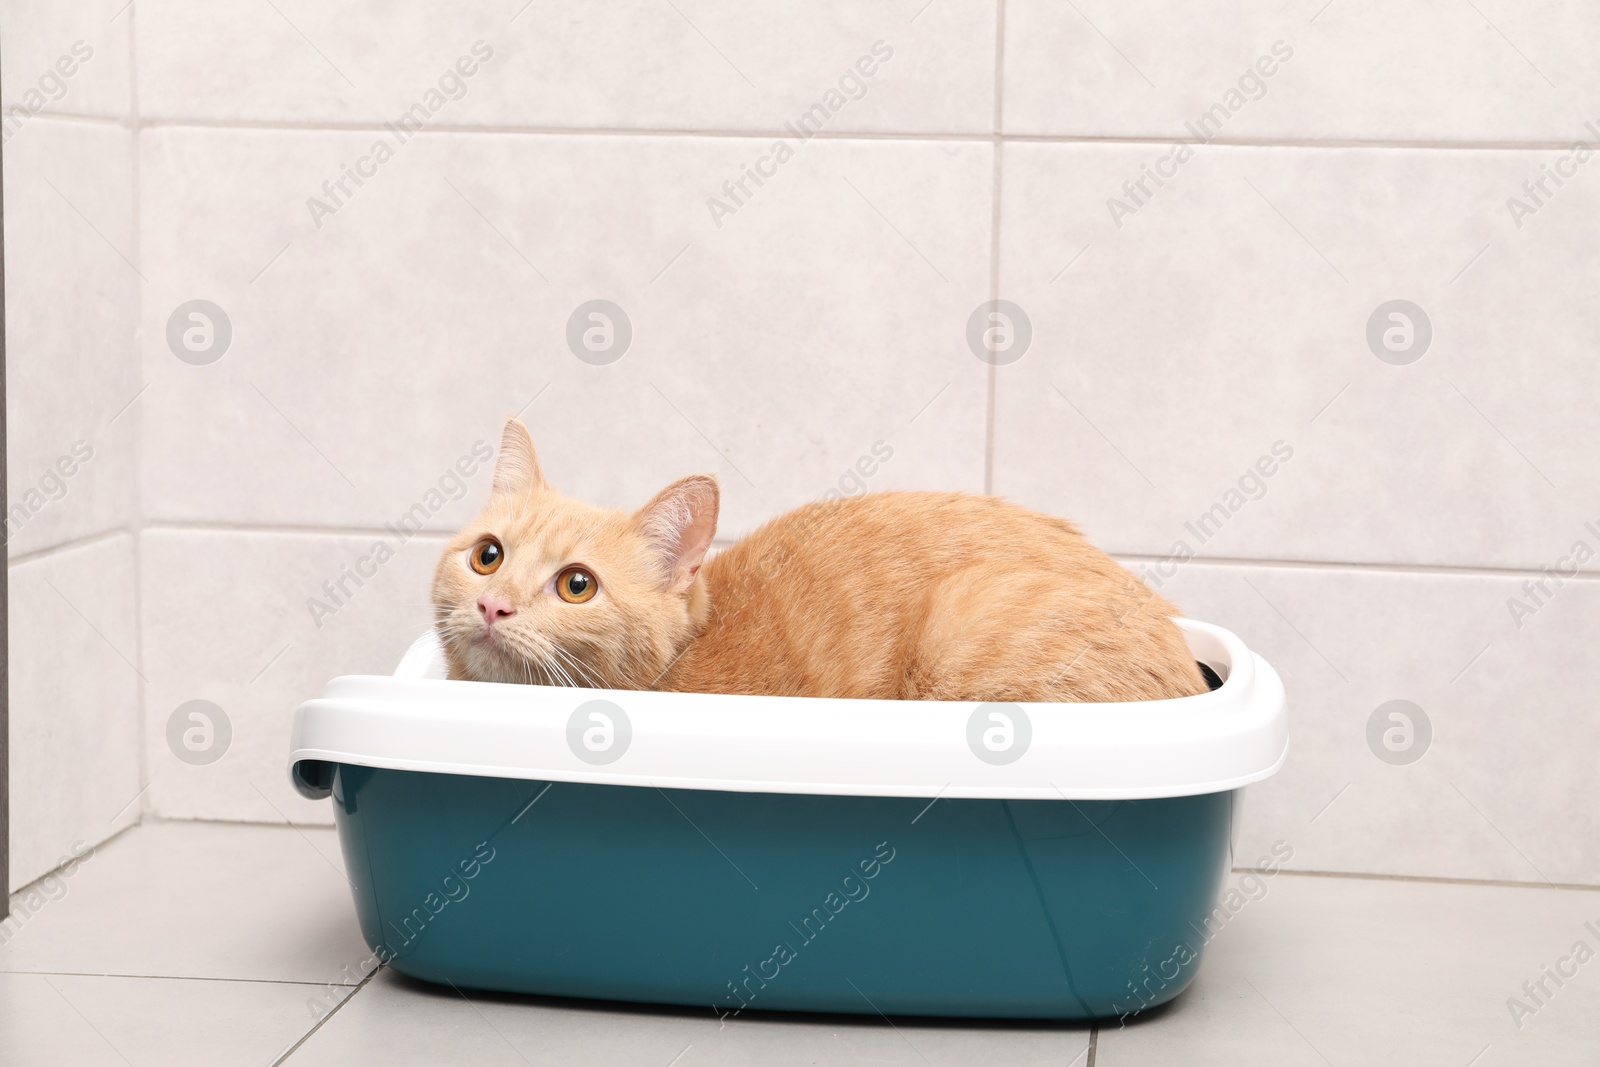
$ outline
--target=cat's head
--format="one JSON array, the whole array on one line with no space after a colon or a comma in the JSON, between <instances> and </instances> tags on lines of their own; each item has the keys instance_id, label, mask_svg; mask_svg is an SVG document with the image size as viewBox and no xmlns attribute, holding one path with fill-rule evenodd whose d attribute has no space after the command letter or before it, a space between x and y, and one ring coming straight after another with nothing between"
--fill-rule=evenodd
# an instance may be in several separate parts
<instances>
[{"instance_id":1,"label":"cat's head","mask_svg":"<svg viewBox=\"0 0 1600 1067\"><path fill-rule=\"evenodd\" d=\"M703 625L709 607L699 569L714 536L720 495L714 478L700 474L676 481L634 514L600 508L561 495L546 483L527 429L515 417L506 423L488 505L447 547L436 569L432 593L437 628L453 678L483 681L646 689L664 672Z\"/></svg>"}]
</instances>

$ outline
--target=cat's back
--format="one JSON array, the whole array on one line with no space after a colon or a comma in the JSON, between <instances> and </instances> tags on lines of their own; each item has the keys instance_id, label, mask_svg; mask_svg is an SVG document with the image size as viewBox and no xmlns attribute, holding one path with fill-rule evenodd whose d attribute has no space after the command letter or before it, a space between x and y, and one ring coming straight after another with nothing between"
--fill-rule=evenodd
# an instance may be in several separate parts
<instances>
[{"instance_id":1,"label":"cat's back","mask_svg":"<svg viewBox=\"0 0 1600 1067\"><path fill-rule=\"evenodd\" d=\"M819 695L962 699L1109 699L1172 695L1199 682L1166 603L1084 538L1071 523L996 498L958 493L890 492L810 503L776 519L704 564L712 615L706 633L685 655L673 681L699 691L738 690L753 677L761 691ZM1131 662L1165 662L1155 681L1134 676L1132 685L1094 675L1102 661L1120 656Z\"/></svg>"},{"instance_id":2,"label":"cat's back","mask_svg":"<svg viewBox=\"0 0 1600 1067\"><path fill-rule=\"evenodd\" d=\"M911 575L930 566L943 570L966 561L1003 557L1013 565L1027 563L1057 568L1093 550L1070 522L1026 509L997 497L951 492L919 492L899 491L812 502L774 519L712 561L719 568L754 567L753 577L769 581L791 566L803 572L843 573L867 560Z\"/></svg>"},{"instance_id":3,"label":"cat's back","mask_svg":"<svg viewBox=\"0 0 1600 1067\"><path fill-rule=\"evenodd\" d=\"M929 610L929 596L942 587L971 582L995 591L1024 583L1105 599L1128 595L1130 575L1087 541L1072 523L994 497L952 492L889 492L809 503L774 520L705 564L713 601L733 611L759 613L825 609L836 620L895 618L902 622L917 609Z\"/></svg>"}]
</instances>

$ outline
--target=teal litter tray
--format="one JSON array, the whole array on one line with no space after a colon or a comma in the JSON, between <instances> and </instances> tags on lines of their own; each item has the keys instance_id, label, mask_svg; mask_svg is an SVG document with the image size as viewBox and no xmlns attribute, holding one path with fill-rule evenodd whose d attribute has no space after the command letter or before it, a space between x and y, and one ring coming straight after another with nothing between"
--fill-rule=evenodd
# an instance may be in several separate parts
<instances>
[{"instance_id":1,"label":"teal litter tray","mask_svg":"<svg viewBox=\"0 0 1600 1067\"><path fill-rule=\"evenodd\" d=\"M718 1015L764 1010L1069 1019L1123 1016L1172 999L1194 978L1230 859L1230 828L1238 790L1277 771L1288 745L1283 689L1275 671L1224 629L1180 619L1194 655L1224 680L1217 690L1190 698L1122 704L972 704L655 693L446 681L437 640L424 636L392 677L342 676L296 712L290 766L296 789L310 798L331 797L363 936L378 958L410 977L465 988L711 1007Z\"/></svg>"}]
</instances>

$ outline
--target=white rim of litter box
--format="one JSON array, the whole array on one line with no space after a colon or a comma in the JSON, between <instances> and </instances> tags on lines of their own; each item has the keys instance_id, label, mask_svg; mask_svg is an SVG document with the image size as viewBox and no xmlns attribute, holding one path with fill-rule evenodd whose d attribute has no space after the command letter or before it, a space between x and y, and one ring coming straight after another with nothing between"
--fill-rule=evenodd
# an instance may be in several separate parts
<instances>
[{"instance_id":1,"label":"white rim of litter box","mask_svg":"<svg viewBox=\"0 0 1600 1067\"><path fill-rule=\"evenodd\" d=\"M1211 666L1225 681L1216 691L1189 697L1143 702L980 705L974 702L868 700L622 691L445 680L443 653L432 631L414 644L393 676L342 676L331 681L322 697L305 702L295 713L289 769L297 791L316 800L330 791L301 772L302 760L378 768L530 780L745 792L878 796L1081 800L1158 798L1228 791L1271 776L1284 762L1288 743L1284 690L1276 672L1229 630L1177 618L1196 659ZM595 723L580 706L604 700L621 709L632 734L608 763L599 766L579 758L582 742L569 746L568 737ZM997 765L980 758L968 740L971 721L999 729L992 740L1004 741L1003 724L987 716L997 710L1013 719L1013 740L1020 734L1017 708L1031 729L1031 741L1013 762Z\"/></svg>"}]
</instances>

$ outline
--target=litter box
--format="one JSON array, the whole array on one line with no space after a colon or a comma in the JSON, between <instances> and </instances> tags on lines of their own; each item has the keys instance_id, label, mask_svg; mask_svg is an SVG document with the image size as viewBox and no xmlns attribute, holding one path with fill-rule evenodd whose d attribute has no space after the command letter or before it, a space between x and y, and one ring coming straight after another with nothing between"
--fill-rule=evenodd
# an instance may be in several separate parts
<instances>
[{"instance_id":1,"label":"litter box","mask_svg":"<svg viewBox=\"0 0 1600 1067\"><path fill-rule=\"evenodd\" d=\"M1240 788L1276 772L1288 746L1283 686L1272 668L1226 629L1179 619L1194 656L1223 681L1211 693L1136 703L985 704L640 692L448 681L436 638L419 639L393 676L342 676L296 711L289 770L297 790L311 799L330 796L362 933L377 957L406 976L462 988L708 1007L720 1015L760 1010L1065 1019L1121 1016L1172 999L1194 978L1231 859L1231 823Z\"/></svg>"}]
</instances>

